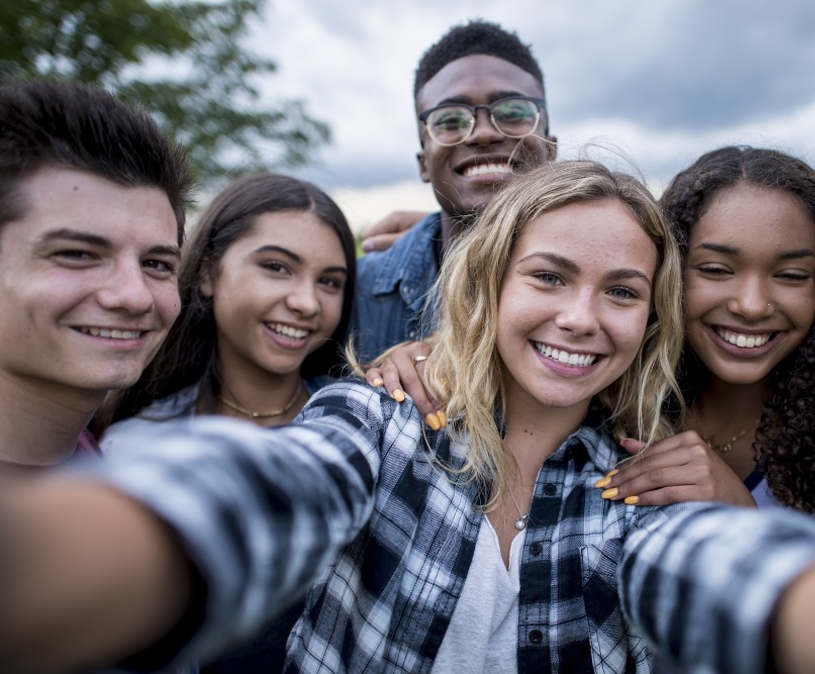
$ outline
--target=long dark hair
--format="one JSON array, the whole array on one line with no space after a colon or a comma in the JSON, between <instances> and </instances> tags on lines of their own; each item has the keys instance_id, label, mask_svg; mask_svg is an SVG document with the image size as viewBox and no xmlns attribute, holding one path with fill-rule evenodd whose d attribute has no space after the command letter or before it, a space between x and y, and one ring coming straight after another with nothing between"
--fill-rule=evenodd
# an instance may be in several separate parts
<instances>
[{"instance_id":1,"label":"long dark hair","mask_svg":"<svg viewBox=\"0 0 815 674\"><path fill-rule=\"evenodd\" d=\"M769 381L770 391L764 406L754 446L759 466L766 476L772 493L781 503L815 514L815 325L800 344L772 370ZM795 195L808 213L815 228L815 170L803 161L778 151L741 146L722 148L703 155L690 167L676 176L664 193L661 201L667 218L679 242L683 257L687 257L689 233L718 191L741 184L750 184ZM678 380L688 405L692 404L711 374L686 342Z\"/></svg>"},{"instance_id":2,"label":"long dark hair","mask_svg":"<svg viewBox=\"0 0 815 674\"><path fill-rule=\"evenodd\" d=\"M100 431L108 424L133 415L150 403L200 381L200 386L196 406L205 412L214 412L220 389L216 343L216 329L212 298L205 297L199 289L205 269L215 268L232 243L253 229L256 216L283 211L309 211L337 233L341 243L348 273L343 293L343 304L340 322L329 340L306 357L301 367L301 376L308 377L329 374L343 365L342 348L348 328L355 281L356 255L353 235L341 210L329 196L311 183L278 174L264 173L243 177L233 182L217 195L203 212L185 248L179 275L179 287L182 309L165 342L138 382L117 401L109 401L107 414L99 415L96 431Z\"/></svg>"}]
</instances>

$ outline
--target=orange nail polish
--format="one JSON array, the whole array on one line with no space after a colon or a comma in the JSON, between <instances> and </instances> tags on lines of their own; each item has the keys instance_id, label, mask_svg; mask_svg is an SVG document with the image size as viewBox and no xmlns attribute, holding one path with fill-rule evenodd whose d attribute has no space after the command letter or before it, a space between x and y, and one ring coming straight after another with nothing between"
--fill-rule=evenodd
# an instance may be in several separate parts
<instances>
[{"instance_id":1,"label":"orange nail polish","mask_svg":"<svg viewBox=\"0 0 815 674\"><path fill-rule=\"evenodd\" d=\"M400 403L405 400L405 396L404 392L400 389L395 389L390 393L393 399Z\"/></svg>"},{"instance_id":2,"label":"orange nail polish","mask_svg":"<svg viewBox=\"0 0 815 674\"><path fill-rule=\"evenodd\" d=\"M610 499L616 497L620 490L616 487L607 489L600 494L603 499Z\"/></svg>"},{"instance_id":3,"label":"orange nail polish","mask_svg":"<svg viewBox=\"0 0 815 674\"><path fill-rule=\"evenodd\" d=\"M630 505L634 505L638 503L639 501L639 497L635 495L633 496L629 496L624 499L624 503Z\"/></svg>"},{"instance_id":4,"label":"orange nail polish","mask_svg":"<svg viewBox=\"0 0 815 674\"><path fill-rule=\"evenodd\" d=\"M426 415L425 420L427 424L432 430L436 431L440 429L441 427L439 420L435 413L430 413Z\"/></svg>"}]
</instances>

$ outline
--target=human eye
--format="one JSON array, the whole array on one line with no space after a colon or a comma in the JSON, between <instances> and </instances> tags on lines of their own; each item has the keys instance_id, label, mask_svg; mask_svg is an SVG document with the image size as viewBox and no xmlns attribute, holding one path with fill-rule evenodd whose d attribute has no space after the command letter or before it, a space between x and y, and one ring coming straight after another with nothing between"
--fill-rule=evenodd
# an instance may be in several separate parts
<instances>
[{"instance_id":1,"label":"human eye","mask_svg":"<svg viewBox=\"0 0 815 674\"><path fill-rule=\"evenodd\" d=\"M457 130L468 126L470 117L470 111L465 108L454 106L447 106L436 110L429 121L436 130Z\"/></svg>"},{"instance_id":2,"label":"human eye","mask_svg":"<svg viewBox=\"0 0 815 674\"><path fill-rule=\"evenodd\" d=\"M154 258L143 260L142 266L155 276L164 277L174 276L177 272L177 262Z\"/></svg>"},{"instance_id":3,"label":"human eye","mask_svg":"<svg viewBox=\"0 0 815 674\"><path fill-rule=\"evenodd\" d=\"M265 260L260 263L260 266L266 270L274 274L282 275L290 273L285 264L278 260Z\"/></svg>"},{"instance_id":4,"label":"human eye","mask_svg":"<svg viewBox=\"0 0 815 674\"><path fill-rule=\"evenodd\" d=\"M785 270L776 274L776 277L784 280L798 282L808 281L812 278L813 274L810 272L803 270Z\"/></svg>"},{"instance_id":5,"label":"human eye","mask_svg":"<svg viewBox=\"0 0 815 674\"><path fill-rule=\"evenodd\" d=\"M545 271L541 271L533 274L533 276L547 286L554 286L563 285L563 280L561 276L555 272Z\"/></svg>"},{"instance_id":6,"label":"human eye","mask_svg":"<svg viewBox=\"0 0 815 674\"><path fill-rule=\"evenodd\" d=\"M343 289L345 284L343 280L339 278L330 276L326 276L319 279L319 283L326 288L332 291L339 291Z\"/></svg>"},{"instance_id":7,"label":"human eye","mask_svg":"<svg viewBox=\"0 0 815 674\"><path fill-rule=\"evenodd\" d=\"M528 122L534 118L536 111L531 101L520 99L509 99L497 102L491 109L493 115L497 122L515 123Z\"/></svg>"},{"instance_id":8,"label":"human eye","mask_svg":"<svg viewBox=\"0 0 815 674\"><path fill-rule=\"evenodd\" d=\"M700 264L693 268L700 273L712 277L722 277L732 275L732 271L728 268L722 265L716 264L711 264Z\"/></svg>"},{"instance_id":9,"label":"human eye","mask_svg":"<svg viewBox=\"0 0 815 674\"><path fill-rule=\"evenodd\" d=\"M68 264L74 266L83 266L98 259L98 255L92 251L81 249L75 249L57 249L50 255L61 263Z\"/></svg>"},{"instance_id":10,"label":"human eye","mask_svg":"<svg viewBox=\"0 0 815 674\"><path fill-rule=\"evenodd\" d=\"M613 299L620 301L625 301L641 299L641 295L631 288L624 286L616 286L609 289L606 293Z\"/></svg>"}]
</instances>

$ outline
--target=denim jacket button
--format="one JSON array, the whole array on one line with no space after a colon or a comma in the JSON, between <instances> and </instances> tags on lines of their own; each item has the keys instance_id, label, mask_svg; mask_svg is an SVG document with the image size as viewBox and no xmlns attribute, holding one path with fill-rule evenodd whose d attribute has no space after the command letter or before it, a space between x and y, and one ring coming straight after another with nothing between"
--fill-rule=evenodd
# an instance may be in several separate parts
<instances>
[{"instance_id":1,"label":"denim jacket button","mask_svg":"<svg viewBox=\"0 0 815 674\"><path fill-rule=\"evenodd\" d=\"M536 629L532 629L528 634L529 642L535 645L539 645L543 641L543 636L541 631Z\"/></svg>"},{"instance_id":2,"label":"denim jacket button","mask_svg":"<svg viewBox=\"0 0 815 674\"><path fill-rule=\"evenodd\" d=\"M537 556L541 554L542 550L542 546L540 542L535 542L530 545L530 552L533 556Z\"/></svg>"},{"instance_id":3,"label":"denim jacket button","mask_svg":"<svg viewBox=\"0 0 815 674\"><path fill-rule=\"evenodd\" d=\"M549 496L553 496L557 493L557 489L556 485L549 483L548 483L544 485L544 493Z\"/></svg>"}]
</instances>

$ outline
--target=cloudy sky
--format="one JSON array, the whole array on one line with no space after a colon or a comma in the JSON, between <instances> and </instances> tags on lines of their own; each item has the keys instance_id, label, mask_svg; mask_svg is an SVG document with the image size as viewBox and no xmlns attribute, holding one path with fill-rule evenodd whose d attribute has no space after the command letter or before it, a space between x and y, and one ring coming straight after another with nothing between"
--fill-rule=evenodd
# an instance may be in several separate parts
<instances>
[{"instance_id":1,"label":"cloudy sky","mask_svg":"<svg viewBox=\"0 0 815 674\"><path fill-rule=\"evenodd\" d=\"M301 175L340 196L355 195L398 207L432 205L432 196L418 180L415 156L418 145L411 93L414 68L422 53L452 25L474 18L490 19L515 32L532 48L544 71L552 132L559 136L561 157L573 156L593 143L631 157L656 191L704 151L733 142L780 148L815 163L815 2L809 0L446 0L272 0L263 22L256 26L250 45L275 60L280 68L266 86L270 99L289 97L304 99L311 114L332 127L333 141Z\"/></svg>"}]
</instances>

